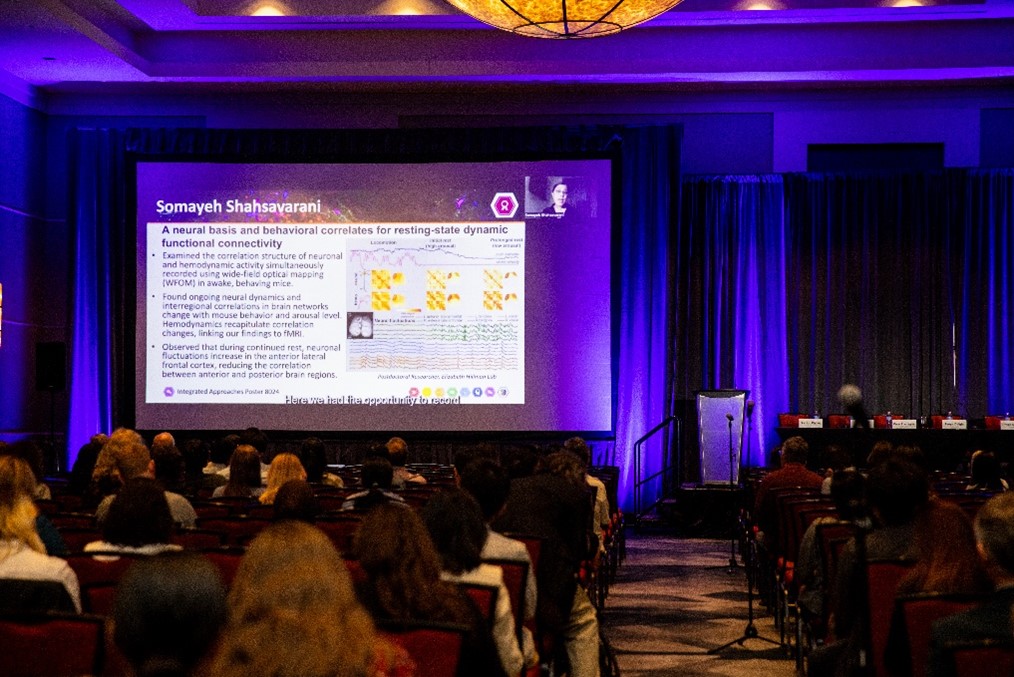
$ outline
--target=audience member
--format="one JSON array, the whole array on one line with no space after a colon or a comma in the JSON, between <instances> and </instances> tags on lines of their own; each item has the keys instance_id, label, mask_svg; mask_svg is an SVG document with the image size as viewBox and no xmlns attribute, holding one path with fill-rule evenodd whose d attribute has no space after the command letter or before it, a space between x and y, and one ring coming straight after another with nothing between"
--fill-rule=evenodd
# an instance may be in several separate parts
<instances>
[{"instance_id":1,"label":"audience member","mask_svg":"<svg viewBox=\"0 0 1014 677\"><path fill-rule=\"evenodd\" d=\"M850 469L856 469L851 453L841 445L832 443L825 448L824 455L826 467L824 478L821 488L821 494L827 496L831 495L831 489L835 473L839 470Z\"/></svg>"},{"instance_id":2,"label":"audience member","mask_svg":"<svg viewBox=\"0 0 1014 677\"><path fill-rule=\"evenodd\" d=\"M212 494L212 498L223 497L239 497L258 498L264 491L261 485L260 456L256 449L250 445L242 444L236 447L232 454L229 465L229 477L226 484L215 488Z\"/></svg>"},{"instance_id":3,"label":"audience member","mask_svg":"<svg viewBox=\"0 0 1014 677\"><path fill-rule=\"evenodd\" d=\"M34 488L34 476L28 463L18 456L0 455L0 580L4 581L4 594L0 594L0 609L13 610L81 610L80 593L77 577L64 560L46 554L46 549L36 529L37 509L29 492ZM31 582L55 582L61 584L63 591L50 595L54 586L45 592ZM11 583L18 580L25 583Z\"/></svg>"},{"instance_id":4,"label":"audience member","mask_svg":"<svg viewBox=\"0 0 1014 677\"><path fill-rule=\"evenodd\" d=\"M479 507L470 494L460 489L447 489L431 497L422 510L422 517L441 559L443 579L455 582L473 583L492 586L498 588L493 624L493 636L503 669L509 675L518 675L523 668L531 666L537 659L534 655L524 656L519 645L509 594L503 582L503 573L499 567L482 563L481 554L488 532Z\"/></svg>"},{"instance_id":5,"label":"audience member","mask_svg":"<svg viewBox=\"0 0 1014 677\"><path fill-rule=\"evenodd\" d=\"M139 434L132 430L120 427L112 434L100 453L93 474L93 480L101 486L105 486L112 490L98 505L95 512L96 521L101 525L105 519L114 495L128 480L141 476L154 478L154 463L147 448ZM196 523L196 513L189 501L179 494L167 491L165 494L174 522L188 528L194 527Z\"/></svg>"},{"instance_id":6,"label":"audience member","mask_svg":"<svg viewBox=\"0 0 1014 677\"><path fill-rule=\"evenodd\" d=\"M273 504L277 492L285 482L293 479L306 480L306 473L299 459L296 455L288 453L280 453L271 461L267 479L267 488L259 497L259 502L264 505L269 505Z\"/></svg>"},{"instance_id":7,"label":"audience member","mask_svg":"<svg viewBox=\"0 0 1014 677\"><path fill-rule=\"evenodd\" d=\"M537 605L537 591L535 573L528 550L524 543L507 537L489 528L489 524L502 513L510 491L510 481L504 469L491 459L479 458L466 465L461 473L460 486L478 502L483 518L487 525L487 537L480 556L485 560L494 559L523 562L528 566L524 594L524 602L525 620L534 619ZM523 653L527 656L534 654L531 634L528 628L523 628Z\"/></svg>"},{"instance_id":8,"label":"audience member","mask_svg":"<svg viewBox=\"0 0 1014 677\"><path fill-rule=\"evenodd\" d=\"M225 621L225 590L216 567L206 559L195 553L173 553L142 559L130 566L117 587L113 615L113 635L116 646L131 665L137 677L185 677L201 673L199 668L215 644Z\"/></svg>"},{"instance_id":9,"label":"audience member","mask_svg":"<svg viewBox=\"0 0 1014 677\"><path fill-rule=\"evenodd\" d=\"M0 454L15 456L23 459L29 466L35 479L34 499L48 500L52 498L51 489L44 483L43 454L41 447L35 442L29 439L23 439L7 445L0 450Z\"/></svg>"},{"instance_id":10,"label":"audience member","mask_svg":"<svg viewBox=\"0 0 1014 677\"><path fill-rule=\"evenodd\" d=\"M971 455L970 468L971 481L966 487L966 491L997 492L1007 491L1009 487L1007 482L1002 476L1000 463L993 452L978 450Z\"/></svg>"},{"instance_id":11,"label":"audience member","mask_svg":"<svg viewBox=\"0 0 1014 677\"><path fill-rule=\"evenodd\" d=\"M100 433L91 437L88 443L81 446L75 459L68 484L68 492L78 496L84 496L88 490L92 479L92 475L99 453L108 439L107 435Z\"/></svg>"},{"instance_id":12,"label":"audience member","mask_svg":"<svg viewBox=\"0 0 1014 677\"><path fill-rule=\"evenodd\" d=\"M866 462L867 469L871 469L891 457L894 447L888 440L879 440L873 444L870 452L867 457Z\"/></svg>"},{"instance_id":13,"label":"audience member","mask_svg":"<svg viewBox=\"0 0 1014 677\"><path fill-rule=\"evenodd\" d=\"M801 539L799 555L795 565L794 574L799 589L797 597L798 604L810 614L821 619L824 614L828 582L823 579L824 568L817 536L817 532L821 524L848 523L854 522L862 516L863 487L864 479L863 475L854 469L849 470L839 470L834 473L831 493L837 514L837 517L819 517L811 523Z\"/></svg>"},{"instance_id":14,"label":"audience member","mask_svg":"<svg viewBox=\"0 0 1014 677\"><path fill-rule=\"evenodd\" d=\"M543 542L537 574L538 594L537 619L541 628L562 638L570 664L572 677L598 676L599 656L598 622L595 611L585 591L576 581L581 562L594 556L597 546L590 530L591 506L579 461L569 452L555 452L540 461L534 475L517 477L512 480L506 505L501 516L495 519L492 526L496 531L524 533L540 537ZM522 472L529 467L533 456L531 450L517 449L508 454L515 472Z\"/></svg>"},{"instance_id":15,"label":"audience member","mask_svg":"<svg viewBox=\"0 0 1014 677\"><path fill-rule=\"evenodd\" d=\"M466 593L455 584L442 580L440 558L428 532L417 512L392 505L379 505L364 517L355 538L354 551L367 579L357 587L360 600L377 620L450 622L466 626L468 630L462 651L457 674L461 677L476 675L503 676L503 669L487 621Z\"/></svg>"},{"instance_id":16,"label":"audience member","mask_svg":"<svg viewBox=\"0 0 1014 677\"><path fill-rule=\"evenodd\" d=\"M327 471L327 457L325 444L320 438L313 436L305 439L301 444L300 457L307 472L307 482L322 484L338 488L344 488L344 481L341 476Z\"/></svg>"},{"instance_id":17,"label":"audience member","mask_svg":"<svg viewBox=\"0 0 1014 677\"><path fill-rule=\"evenodd\" d=\"M774 543L777 536L777 517L775 513L774 490L789 487L803 487L819 489L824 481L822 477L806 468L808 452L808 444L801 436L793 436L783 442L781 450L781 467L765 475L758 484L754 502L754 521L759 529L758 539L765 543Z\"/></svg>"},{"instance_id":18,"label":"audience member","mask_svg":"<svg viewBox=\"0 0 1014 677\"><path fill-rule=\"evenodd\" d=\"M985 567L977 555L972 523L960 506L949 501L931 499L915 520L911 553L916 561L912 570L899 581L896 591L897 596L924 593L983 595L993 587ZM891 624L885 655L885 663L893 674L912 674L907 631L902 617L896 612Z\"/></svg>"},{"instance_id":19,"label":"audience member","mask_svg":"<svg viewBox=\"0 0 1014 677\"><path fill-rule=\"evenodd\" d=\"M379 456L368 456L363 461L361 468L361 485L363 489L348 496L342 505L341 510L345 511L358 510L363 511L384 503L392 502L404 505L404 500L401 496L390 491L393 479L393 469L390 463L386 458Z\"/></svg>"},{"instance_id":20,"label":"audience member","mask_svg":"<svg viewBox=\"0 0 1014 677\"><path fill-rule=\"evenodd\" d=\"M213 441L210 447L210 458L207 465L204 469L204 474L218 474L227 470L232 454L237 446L241 443L239 435L233 434L229 434L217 439Z\"/></svg>"},{"instance_id":21,"label":"audience member","mask_svg":"<svg viewBox=\"0 0 1014 677\"><path fill-rule=\"evenodd\" d=\"M180 445L179 449L183 457L184 473L184 495L197 496L202 489L213 489L221 484L220 478L209 475L205 475L203 471L210 459L210 446L205 440L198 438L188 438ZM209 480L212 476L215 480Z\"/></svg>"},{"instance_id":22,"label":"audience member","mask_svg":"<svg viewBox=\"0 0 1014 677\"><path fill-rule=\"evenodd\" d=\"M604 552L605 548L603 530L610 523L610 508L606 488L602 481L588 473L588 468L591 464L591 450L586 441L580 437L573 437L564 442L564 449L573 453L580 459L584 468L584 478L586 483L595 490L595 504L593 518L593 529L596 536L599 540L600 551Z\"/></svg>"},{"instance_id":23,"label":"audience member","mask_svg":"<svg viewBox=\"0 0 1014 677\"><path fill-rule=\"evenodd\" d=\"M274 677L409 677L415 674L414 665L404 652L378 637L369 614L358 601L348 571L335 547L324 533L312 526L296 521L282 521L268 526L251 542L238 570L227 599L228 622L209 672L218 677L269 675Z\"/></svg>"},{"instance_id":24,"label":"audience member","mask_svg":"<svg viewBox=\"0 0 1014 677\"><path fill-rule=\"evenodd\" d=\"M413 472L406 467L408 452L407 442L400 437L391 437L386 444L388 457L393 469L392 488L403 488L408 484L426 484L428 480L420 474Z\"/></svg>"},{"instance_id":25,"label":"audience member","mask_svg":"<svg viewBox=\"0 0 1014 677\"><path fill-rule=\"evenodd\" d=\"M320 510L312 488L306 480L293 479L286 482L279 488L274 501L274 510L273 519L277 521L289 519L302 521L310 524L314 524Z\"/></svg>"},{"instance_id":26,"label":"audience member","mask_svg":"<svg viewBox=\"0 0 1014 677\"><path fill-rule=\"evenodd\" d=\"M956 671L952 658L946 650L947 643L992 639L1010 642L1014 634L1012 615L1014 611L1014 492L995 495L981 507L975 519L974 530L977 551L993 583L995 591L986 603L965 612L936 621L932 629L930 667L929 674L935 677L951 677Z\"/></svg>"},{"instance_id":27,"label":"audience member","mask_svg":"<svg viewBox=\"0 0 1014 677\"><path fill-rule=\"evenodd\" d=\"M164 489L181 494L186 492L185 479L186 481L184 458L182 454L176 446L175 441L171 434L166 431L155 436L151 449L151 455L154 462L154 476L162 485Z\"/></svg>"},{"instance_id":28,"label":"audience member","mask_svg":"<svg viewBox=\"0 0 1014 677\"><path fill-rule=\"evenodd\" d=\"M173 522L166 495L156 480L143 476L138 476L129 480L113 498L102 525L103 540L87 543L83 549L87 552L100 551L150 555L182 549L171 542Z\"/></svg>"}]
</instances>

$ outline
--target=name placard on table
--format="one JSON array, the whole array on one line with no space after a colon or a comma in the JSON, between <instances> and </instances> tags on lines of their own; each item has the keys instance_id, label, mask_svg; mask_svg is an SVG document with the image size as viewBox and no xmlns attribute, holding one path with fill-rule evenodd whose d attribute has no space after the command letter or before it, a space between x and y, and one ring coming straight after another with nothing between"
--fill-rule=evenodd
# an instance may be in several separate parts
<instances>
[{"instance_id":1,"label":"name placard on table","mask_svg":"<svg viewBox=\"0 0 1014 677\"><path fill-rule=\"evenodd\" d=\"M913 430L917 429L917 419L900 419L896 418L891 421L890 426L892 429L909 430Z\"/></svg>"},{"instance_id":2,"label":"name placard on table","mask_svg":"<svg viewBox=\"0 0 1014 677\"><path fill-rule=\"evenodd\" d=\"M800 418L798 422L798 427L801 429L818 429L824 427L824 422L822 418Z\"/></svg>"},{"instance_id":3,"label":"name placard on table","mask_svg":"<svg viewBox=\"0 0 1014 677\"><path fill-rule=\"evenodd\" d=\"M1014 431L1014 420L1000 420L1000 430L1005 431Z\"/></svg>"},{"instance_id":4,"label":"name placard on table","mask_svg":"<svg viewBox=\"0 0 1014 677\"><path fill-rule=\"evenodd\" d=\"M968 426L967 420L963 419L946 419L941 422L941 428L944 430L967 430Z\"/></svg>"}]
</instances>

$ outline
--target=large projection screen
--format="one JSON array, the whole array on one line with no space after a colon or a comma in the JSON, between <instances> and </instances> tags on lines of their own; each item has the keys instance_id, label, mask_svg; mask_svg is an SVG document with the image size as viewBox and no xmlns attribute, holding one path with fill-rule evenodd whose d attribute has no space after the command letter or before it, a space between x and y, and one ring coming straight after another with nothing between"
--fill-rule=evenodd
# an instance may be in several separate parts
<instances>
[{"instance_id":1,"label":"large projection screen","mask_svg":"<svg viewBox=\"0 0 1014 677\"><path fill-rule=\"evenodd\" d=\"M138 161L136 165L137 266L135 423L139 429L225 430L254 425L270 430L355 431L570 431L612 433L614 413L612 342L612 160L606 159L382 164L294 164Z\"/></svg>"}]
</instances>

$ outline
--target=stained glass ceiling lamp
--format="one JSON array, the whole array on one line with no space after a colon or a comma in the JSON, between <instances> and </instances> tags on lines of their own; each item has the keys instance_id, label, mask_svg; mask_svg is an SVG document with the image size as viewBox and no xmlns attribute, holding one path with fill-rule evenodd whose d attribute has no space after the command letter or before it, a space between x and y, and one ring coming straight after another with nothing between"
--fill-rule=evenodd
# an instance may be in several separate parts
<instances>
[{"instance_id":1,"label":"stained glass ceiling lamp","mask_svg":"<svg viewBox=\"0 0 1014 677\"><path fill-rule=\"evenodd\" d=\"M682 0L446 0L453 6L476 19L500 29L530 37L562 39L598 37L613 34L656 17L678 4Z\"/></svg>"}]
</instances>

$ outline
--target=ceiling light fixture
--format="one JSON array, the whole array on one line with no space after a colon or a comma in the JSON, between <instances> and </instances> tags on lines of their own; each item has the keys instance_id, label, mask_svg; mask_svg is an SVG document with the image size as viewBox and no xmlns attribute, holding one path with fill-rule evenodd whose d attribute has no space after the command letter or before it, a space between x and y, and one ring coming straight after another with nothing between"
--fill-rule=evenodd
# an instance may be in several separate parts
<instances>
[{"instance_id":1,"label":"ceiling light fixture","mask_svg":"<svg viewBox=\"0 0 1014 677\"><path fill-rule=\"evenodd\" d=\"M454 7L479 20L500 29L531 37L565 39L595 37L610 35L658 16L678 4L682 0L446 0Z\"/></svg>"}]
</instances>

